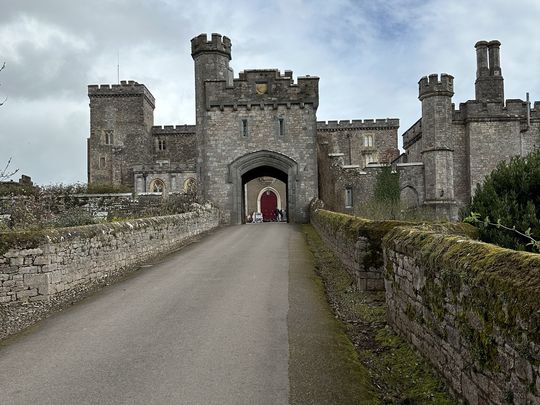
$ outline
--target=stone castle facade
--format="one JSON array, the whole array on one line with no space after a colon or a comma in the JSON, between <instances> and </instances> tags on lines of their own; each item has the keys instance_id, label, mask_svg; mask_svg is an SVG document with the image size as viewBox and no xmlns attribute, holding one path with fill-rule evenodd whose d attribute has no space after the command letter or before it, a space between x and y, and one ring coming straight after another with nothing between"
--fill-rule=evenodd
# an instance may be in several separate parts
<instances>
[{"instance_id":1,"label":"stone castle facade","mask_svg":"<svg viewBox=\"0 0 540 405\"><path fill-rule=\"evenodd\" d=\"M377 175L381 168L390 164L399 172L402 202L409 208L421 207L439 216L457 218L458 209L468 203L476 185L501 161L516 155L524 155L540 146L540 104L536 103L532 111L527 101L505 99L498 41L476 43L478 68L475 99L461 104L457 110L452 103L453 77L446 74L423 77L419 83L419 98L422 104L422 118L402 135L405 152L400 155L397 146L398 119L386 119L318 122L316 116L319 99L318 77L304 76L294 81L292 71L280 72L274 69L244 70L236 79L230 66L232 44L229 38L216 34L201 34L190 41L195 69L196 125L153 126L154 97L144 85L133 81L124 81L117 85L89 85L91 133L88 142L88 182L128 186L136 193L178 193L196 189L199 196L220 206L226 223L243 223L253 211L268 211L266 196L271 195L274 207L285 211L291 222L307 222L309 201L320 197L329 209L353 213L358 205L372 198Z\"/></svg>"},{"instance_id":2,"label":"stone castle facade","mask_svg":"<svg viewBox=\"0 0 540 405\"><path fill-rule=\"evenodd\" d=\"M131 186L134 192L184 192L195 186L203 199L212 201L221 208L226 223L243 223L252 211L261 211L265 194L276 194L276 209L283 209L291 222L307 222L309 202L319 196L319 172L326 169L318 165L318 139L327 139L346 148L351 166L362 167L383 157L389 148L397 152L397 120L358 121L348 122L317 122L316 113L319 102L319 78L312 76L299 77L294 82L292 70L281 73L276 69L244 70L236 79L229 65L232 45L230 39L214 33L209 40L206 34L201 34L190 41L195 70L196 125L160 126L153 124L154 97L144 85L133 81L126 81L116 85L89 85L91 133L88 142L88 182Z\"/></svg>"},{"instance_id":3,"label":"stone castle facade","mask_svg":"<svg viewBox=\"0 0 540 405\"><path fill-rule=\"evenodd\" d=\"M477 70L475 88L475 99L461 103L457 110L452 102L454 78L447 74L432 74L419 80L419 99L422 104L422 117L403 134L403 146L405 151L395 163L400 176L401 199L409 208L422 207L438 215L457 219L459 209L469 203L477 185L501 162L515 156L524 156L540 147L540 103L536 102L532 110L528 100L504 99L504 83L500 60L500 41L479 41L476 45Z\"/></svg>"}]
</instances>

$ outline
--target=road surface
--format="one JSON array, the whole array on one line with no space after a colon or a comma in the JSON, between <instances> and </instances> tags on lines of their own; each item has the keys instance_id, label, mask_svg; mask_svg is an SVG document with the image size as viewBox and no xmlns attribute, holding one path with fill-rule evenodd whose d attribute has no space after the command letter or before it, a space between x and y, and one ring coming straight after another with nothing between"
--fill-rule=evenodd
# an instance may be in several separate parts
<instances>
[{"instance_id":1,"label":"road surface","mask_svg":"<svg viewBox=\"0 0 540 405\"><path fill-rule=\"evenodd\" d=\"M350 363L341 329L329 311L313 271L311 259L299 227L285 224L253 224L222 228L178 252L145 267L131 277L38 324L30 330L7 341L0 348L0 403L5 404L287 404L361 404L364 390L357 378L357 365Z\"/></svg>"}]
</instances>

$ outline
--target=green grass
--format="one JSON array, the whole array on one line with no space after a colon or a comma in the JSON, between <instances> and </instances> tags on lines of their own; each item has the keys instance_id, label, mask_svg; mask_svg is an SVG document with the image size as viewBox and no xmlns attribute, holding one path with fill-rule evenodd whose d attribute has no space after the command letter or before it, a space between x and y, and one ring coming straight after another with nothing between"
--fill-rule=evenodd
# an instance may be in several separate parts
<instances>
[{"instance_id":1,"label":"green grass","mask_svg":"<svg viewBox=\"0 0 540 405\"><path fill-rule=\"evenodd\" d=\"M303 229L310 248L314 256L317 272L324 282L327 297L336 315L344 324L349 337L358 351L360 360L368 370L373 384L378 390L377 394L381 403L416 404L457 404L450 395L444 383L436 374L428 363L407 343L391 330L386 321L386 309L383 292L362 292L357 289L354 281L334 254L326 247L313 227L306 224Z\"/></svg>"}]
</instances>

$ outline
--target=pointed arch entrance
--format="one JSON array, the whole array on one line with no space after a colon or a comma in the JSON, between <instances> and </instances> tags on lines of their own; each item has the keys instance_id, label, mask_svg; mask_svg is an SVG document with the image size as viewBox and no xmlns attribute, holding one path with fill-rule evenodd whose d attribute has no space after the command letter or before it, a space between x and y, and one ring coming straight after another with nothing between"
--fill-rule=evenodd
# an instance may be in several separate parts
<instances>
[{"instance_id":1,"label":"pointed arch entrance","mask_svg":"<svg viewBox=\"0 0 540 405\"><path fill-rule=\"evenodd\" d=\"M245 223L245 210L244 187L246 183L256 178L266 176L273 177L286 183L286 205L287 218L293 222L297 222L295 217L296 209L296 201L298 169L297 163L289 157L279 153L266 150L245 154L228 165L228 180L232 185L232 196L231 223ZM297 221L302 223L302 218Z\"/></svg>"}]
</instances>

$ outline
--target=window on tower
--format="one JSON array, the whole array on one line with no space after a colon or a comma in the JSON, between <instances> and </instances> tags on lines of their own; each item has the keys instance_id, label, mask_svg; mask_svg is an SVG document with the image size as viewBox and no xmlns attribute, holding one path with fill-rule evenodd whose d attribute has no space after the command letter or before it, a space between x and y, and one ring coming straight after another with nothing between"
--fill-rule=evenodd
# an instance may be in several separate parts
<instances>
[{"instance_id":1,"label":"window on tower","mask_svg":"<svg viewBox=\"0 0 540 405\"><path fill-rule=\"evenodd\" d=\"M278 121L278 132L279 136L284 136L285 134L285 127L284 120L283 118L279 118Z\"/></svg>"},{"instance_id":2,"label":"window on tower","mask_svg":"<svg viewBox=\"0 0 540 405\"><path fill-rule=\"evenodd\" d=\"M249 133L248 128L248 120L246 119L242 119L241 124L241 132L243 137L248 137Z\"/></svg>"},{"instance_id":3,"label":"window on tower","mask_svg":"<svg viewBox=\"0 0 540 405\"><path fill-rule=\"evenodd\" d=\"M353 206L353 192L352 187L346 187L345 192L345 208L352 208Z\"/></svg>"},{"instance_id":4,"label":"window on tower","mask_svg":"<svg viewBox=\"0 0 540 405\"><path fill-rule=\"evenodd\" d=\"M364 146L367 147L373 147L373 135L365 135L364 140Z\"/></svg>"},{"instance_id":5,"label":"window on tower","mask_svg":"<svg viewBox=\"0 0 540 405\"><path fill-rule=\"evenodd\" d=\"M104 133L104 140L106 145L112 145L113 143L113 130L105 130Z\"/></svg>"},{"instance_id":6,"label":"window on tower","mask_svg":"<svg viewBox=\"0 0 540 405\"><path fill-rule=\"evenodd\" d=\"M165 151L166 149L166 143L165 139L158 139L158 150L161 151Z\"/></svg>"}]
</instances>

